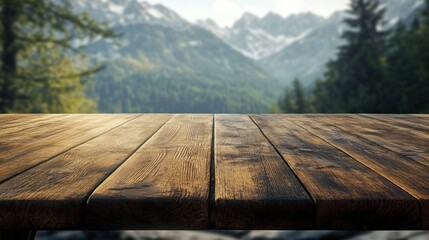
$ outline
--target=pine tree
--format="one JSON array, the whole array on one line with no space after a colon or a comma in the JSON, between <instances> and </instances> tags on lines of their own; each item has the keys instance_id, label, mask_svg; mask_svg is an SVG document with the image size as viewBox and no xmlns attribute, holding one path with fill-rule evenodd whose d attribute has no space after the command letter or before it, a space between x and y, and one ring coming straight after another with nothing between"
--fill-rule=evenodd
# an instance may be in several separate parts
<instances>
[{"instance_id":1,"label":"pine tree","mask_svg":"<svg viewBox=\"0 0 429 240\"><path fill-rule=\"evenodd\" d=\"M293 85L294 83L295 100L296 106L295 113L306 113L306 105L305 98L301 83L300 82L298 79L295 79Z\"/></svg>"},{"instance_id":2,"label":"pine tree","mask_svg":"<svg viewBox=\"0 0 429 240\"><path fill-rule=\"evenodd\" d=\"M295 111L295 104L293 100L292 92L288 89L286 89L283 99L279 101L279 105L281 112L286 113L294 113Z\"/></svg>"},{"instance_id":3,"label":"pine tree","mask_svg":"<svg viewBox=\"0 0 429 240\"><path fill-rule=\"evenodd\" d=\"M281 111L285 113L304 113L308 112L307 101L301 83L299 79L295 79L293 83L293 90L287 89L285 91L285 95L284 93L283 99L280 100L278 104Z\"/></svg>"},{"instance_id":4,"label":"pine tree","mask_svg":"<svg viewBox=\"0 0 429 240\"><path fill-rule=\"evenodd\" d=\"M386 39L387 33L381 30L383 22L384 9L380 8L377 0L351 0L350 9L346 12L350 15L344 20L348 27L341 36L347 43L340 47L337 59L328 64L328 71L323 82L318 87L316 91L326 92L322 95L330 98L332 107L326 106L324 111L339 112L376 112L380 110L377 103L377 87L383 78L383 54L386 48ZM319 101L316 96L323 94L317 93L313 93L316 97L315 102Z\"/></svg>"},{"instance_id":5,"label":"pine tree","mask_svg":"<svg viewBox=\"0 0 429 240\"><path fill-rule=\"evenodd\" d=\"M79 41L92 40L98 37L115 38L114 32L108 29L106 24L102 24L97 22L84 13L74 13L71 0L0 0L1 40L0 113L16 111L38 111L36 106L27 106L32 103L45 105L49 102L39 102L46 100L36 94L41 94L40 90L43 85L44 93L58 90L58 83L63 82L61 87L65 89L70 88L63 80L74 81L74 85L79 88L81 78L89 75L100 70L102 66L78 66L73 62L85 62L85 56L82 50L83 46L79 45ZM56 82L56 90L52 86L52 82Z\"/></svg>"},{"instance_id":6,"label":"pine tree","mask_svg":"<svg viewBox=\"0 0 429 240\"><path fill-rule=\"evenodd\" d=\"M336 62L331 61L326 64L327 70L325 74L324 74L323 78L317 80L313 91L310 100L310 105L315 108L315 112L322 113L337 113L344 112L344 103L339 99L342 95L338 86L338 82L339 75Z\"/></svg>"},{"instance_id":7,"label":"pine tree","mask_svg":"<svg viewBox=\"0 0 429 240\"><path fill-rule=\"evenodd\" d=\"M397 27L390 41L389 50L386 55L387 63L386 77L382 85L379 90L382 96L384 108L389 112L394 113L425 113L429 112L429 22L429 1L426 1L426 6L425 10L421 16L417 17L416 22L412 25L411 29L407 29L402 23Z\"/></svg>"},{"instance_id":8,"label":"pine tree","mask_svg":"<svg viewBox=\"0 0 429 240\"><path fill-rule=\"evenodd\" d=\"M342 72L340 76L340 81L342 92L342 99L346 105L345 110L348 112L376 112L380 111L377 102L377 87L383 78L383 73L382 58L385 48L386 32L378 30L383 24L384 9L380 8L377 0L352 0L348 13L352 16L344 20L350 29L344 32L342 36L348 43L340 48L339 59L337 62Z\"/></svg>"}]
</instances>

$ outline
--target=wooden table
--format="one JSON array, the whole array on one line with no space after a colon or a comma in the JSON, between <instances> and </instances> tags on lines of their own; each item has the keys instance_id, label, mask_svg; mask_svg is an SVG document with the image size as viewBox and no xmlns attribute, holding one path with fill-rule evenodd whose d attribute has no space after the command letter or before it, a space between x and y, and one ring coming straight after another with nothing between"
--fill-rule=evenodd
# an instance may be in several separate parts
<instances>
[{"instance_id":1,"label":"wooden table","mask_svg":"<svg viewBox=\"0 0 429 240\"><path fill-rule=\"evenodd\" d=\"M429 229L429 115L168 115L153 114L133 115L0 115L0 239L31 238L31 231L43 229L137 229L399 229Z\"/></svg>"}]
</instances>

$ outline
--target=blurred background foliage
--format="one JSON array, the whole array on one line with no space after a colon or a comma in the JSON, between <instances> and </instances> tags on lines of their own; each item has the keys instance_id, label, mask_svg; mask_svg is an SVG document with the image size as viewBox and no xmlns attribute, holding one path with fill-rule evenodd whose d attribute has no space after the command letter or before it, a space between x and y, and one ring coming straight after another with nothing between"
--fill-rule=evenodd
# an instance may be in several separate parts
<instances>
[{"instance_id":1,"label":"blurred background foliage","mask_svg":"<svg viewBox=\"0 0 429 240\"><path fill-rule=\"evenodd\" d=\"M293 90L287 89L279 104L281 111L289 113L303 113L308 112L331 113L429 113L429 12L426 0L426 8L421 15L417 17L411 26L407 27L400 21L396 27L389 31L381 30L384 23L383 17L385 9L381 8L377 1L352 0L348 12L350 16L344 20L349 28L343 32L342 37L345 41L344 45L340 47L337 58L327 63L327 71L323 77L316 82L314 89L305 95L299 81L295 80Z\"/></svg>"},{"instance_id":2,"label":"blurred background foliage","mask_svg":"<svg viewBox=\"0 0 429 240\"><path fill-rule=\"evenodd\" d=\"M281 112L290 113L429 113L429 13L427 0L424 9L410 24L399 21L394 28L385 28L384 7L374 0L351 0L344 23L348 27L342 33L343 44L339 47L336 57L327 63L325 74L310 86L304 86L298 78L290 86L265 71L253 61L232 48L208 31L197 27L178 27L176 32L162 25L139 24L117 25L97 20L84 11L76 11L72 0L1 0L0 11L0 113L41 113L142 112L206 113L210 112L243 113ZM124 33L134 33L123 38ZM121 49L113 54L111 49Z\"/></svg>"},{"instance_id":3,"label":"blurred background foliage","mask_svg":"<svg viewBox=\"0 0 429 240\"><path fill-rule=\"evenodd\" d=\"M85 77L100 70L102 66L90 66L87 62L81 46L75 45L73 41L89 38L93 39L97 37L112 38L116 35L104 25L97 22L84 13L78 14L73 11L72 1L64 0L53 1L25 0L1 0L1 43L0 113L21 112L66 113L77 112L96 112L94 101L86 97L86 86Z\"/></svg>"}]
</instances>

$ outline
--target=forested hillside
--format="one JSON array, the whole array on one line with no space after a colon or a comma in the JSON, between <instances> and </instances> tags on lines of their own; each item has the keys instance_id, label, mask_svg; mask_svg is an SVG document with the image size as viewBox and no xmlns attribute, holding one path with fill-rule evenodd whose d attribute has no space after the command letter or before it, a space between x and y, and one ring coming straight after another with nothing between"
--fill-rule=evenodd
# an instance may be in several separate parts
<instances>
[{"instance_id":1,"label":"forested hillside","mask_svg":"<svg viewBox=\"0 0 429 240\"><path fill-rule=\"evenodd\" d=\"M385 8L376 1L370 0L352 0L348 13L344 21L347 27L342 36L344 44L339 47L337 57L326 65L327 70L324 76L318 80L313 91L305 95L300 83L297 79L293 91L289 88L279 103L281 110L289 113L298 112L349 113L429 113L429 1L427 0L424 8L418 12L411 23L408 18L404 22L400 22L391 30L385 30Z\"/></svg>"},{"instance_id":2,"label":"forested hillside","mask_svg":"<svg viewBox=\"0 0 429 240\"><path fill-rule=\"evenodd\" d=\"M310 12L294 14L284 17L278 14L271 12L260 18L252 13L246 13L231 27L220 27L212 20L201 21L197 24L211 31L237 50L255 60L265 71L278 78L291 87L295 78L299 78L305 89L311 89L318 78L322 77L327 68L325 63L335 58L338 47L344 43L341 36L347 26L343 23L346 13L342 11L336 11L328 17L322 17ZM400 21L410 25L415 17L422 10L423 0L377 0L385 11L383 28L390 29Z\"/></svg>"},{"instance_id":3,"label":"forested hillside","mask_svg":"<svg viewBox=\"0 0 429 240\"><path fill-rule=\"evenodd\" d=\"M91 14L100 20L109 20L114 27L115 32L122 34L118 46L115 42L102 40L94 42L86 48L86 52L94 58L106 64L106 70L94 77L95 81L94 86L90 91L90 96L97 100L99 112L168 112L179 113L183 112L194 113L207 112L214 113L253 113L268 112L272 103L281 95L281 90L285 85L265 72L253 61L232 48L212 33L181 18L178 14L164 6L158 4L152 5L147 2L134 0L111 2L79 0L80 9L89 9Z\"/></svg>"},{"instance_id":4,"label":"forested hillside","mask_svg":"<svg viewBox=\"0 0 429 240\"><path fill-rule=\"evenodd\" d=\"M251 61L232 49L208 31L197 27L190 27L177 31L165 26L141 23L114 28L118 32L125 32L120 48L115 51L116 45L108 41L97 42L88 47L88 52L98 55L100 60L106 61L107 66L106 70L96 76L94 87L90 93L98 102L98 111L105 112L191 112L195 113L206 112L219 112L224 113L243 112L267 112L274 99L280 95L280 82L274 78L269 76Z\"/></svg>"},{"instance_id":5,"label":"forested hillside","mask_svg":"<svg viewBox=\"0 0 429 240\"><path fill-rule=\"evenodd\" d=\"M0 112L43 112L58 113L81 112L112 112L267 113L284 94L277 111L289 112L428 112L428 19L423 0L360 0L366 3L377 3L376 9L364 10L376 18L362 17L359 24L353 19L359 10L338 12L327 18L311 13L293 14L285 17L271 12L261 17L247 13L230 28L221 28L212 20L190 23L168 7L139 0L0 0L1 29L0 42ZM286 95L282 90L287 86Z\"/></svg>"}]
</instances>

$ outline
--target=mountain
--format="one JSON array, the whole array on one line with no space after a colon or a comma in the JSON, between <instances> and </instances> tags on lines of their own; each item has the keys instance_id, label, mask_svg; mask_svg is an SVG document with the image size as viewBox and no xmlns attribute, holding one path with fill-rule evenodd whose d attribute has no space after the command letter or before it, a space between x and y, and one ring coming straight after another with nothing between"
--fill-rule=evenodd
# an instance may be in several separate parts
<instances>
[{"instance_id":1,"label":"mountain","mask_svg":"<svg viewBox=\"0 0 429 240\"><path fill-rule=\"evenodd\" d=\"M280 51L259 60L259 64L268 72L272 73L274 76L287 82L287 84L291 84L294 78L299 78L305 86L309 87L316 79L321 77L325 71L326 63L331 59L336 58L337 49L342 43L341 35L346 26L344 25L343 20L346 16L346 12L336 12L323 23L310 33L303 38L287 46ZM386 29L392 28L400 21L405 21L408 25L420 10L421 11L424 1L422 0L380 0L381 6L386 8L385 18L386 20Z\"/></svg>"},{"instance_id":2,"label":"mountain","mask_svg":"<svg viewBox=\"0 0 429 240\"><path fill-rule=\"evenodd\" d=\"M95 85L89 94L98 100L100 112L186 112L191 113L201 112L249 113L268 112L271 105L281 93L283 86L278 80L270 76L253 61L234 49L214 34L199 26L193 25L182 18L175 12L160 4L152 5L145 1L129 0L78 0L77 7L78 11L87 11L99 21L108 21L115 31L123 34L118 45L109 40L99 40L88 45L86 50L93 58L103 62L107 65L106 70L96 75Z\"/></svg>"},{"instance_id":3,"label":"mountain","mask_svg":"<svg viewBox=\"0 0 429 240\"><path fill-rule=\"evenodd\" d=\"M205 21L198 21L197 24L207 29L222 39L232 47L247 56L253 59L258 60L276 53L280 51L287 46L304 37L323 22L323 18L312 13L294 14L286 18L271 12L262 18L250 13L246 13L229 28L220 28L214 21L209 19Z\"/></svg>"},{"instance_id":4,"label":"mountain","mask_svg":"<svg viewBox=\"0 0 429 240\"><path fill-rule=\"evenodd\" d=\"M99 21L107 22L112 26L116 26L120 25L124 26L134 24L144 23L160 25L177 28L189 27L190 24L178 14L161 4L155 4L153 5L145 1L135 0L75 0L75 7L77 11L82 12L84 11L89 13L94 18Z\"/></svg>"},{"instance_id":5,"label":"mountain","mask_svg":"<svg viewBox=\"0 0 429 240\"><path fill-rule=\"evenodd\" d=\"M235 49L255 60L267 72L289 85L297 77L308 87L325 72L326 63L331 59L335 58L338 47L343 43L340 37L345 26L342 22L347 13L340 11L334 13L328 18L324 18L311 13L294 14L285 18L273 13L268 13L264 18L248 13L244 14L231 28L221 28L212 21L201 21L197 24L211 31ZM394 27L400 20L409 26L421 10L425 0L379 0L382 7L386 8L385 16L387 29Z\"/></svg>"},{"instance_id":6,"label":"mountain","mask_svg":"<svg viewBox=\"0 0 429 240\"><path fill-rule=\"evenodd\" d=\"M420 12L423 8L424 4L424 0L379 0L381 6L387 9L385 17L387 21L387 27L392 27L400 21L404 21L407 25L411 24L411 20L413 20Z\"/></svg>"},{"instance_id":7,"label":"mountain","mask_svg":"<svg viewBox=\"0 0 429 240\"><path fill-rule=\"evenodd\" d=\"M323 75L326 63L336 55L338 45L339 47L342 43L340 36L345 26L342 22L345 16L345 12L336 12L323 23L323 24L303 38L286 47L279 52L259 60L259 64L268 72L272 73L279 78L291 83L295 77L299 77L304 86L309 86L314 80Z\"/></svg>"},{"instance_id":8,"label":"mountain","mask_svg":"<svg viewBox=\"0 0 429 240\"><path fill-rule=\"evenodd\" d=\"M107 66L106 70L96 75L94 86L89 94L98 100L100 112L199 112L252 113L268 112L271 105L281 95L282 89L296 77L300 78L308 88L316 79L323 75L326 63L336 55L337 49L342 43L340 36L345 27L342 21L347 13L337 12L328 18L324 18L312 13L295 14L285 17L272 13L259 17L247 12L231 27L221 27L212 20L199 21L195 24L188 22L178 14L161 4L153 4L140 0L75 0L76 11L86 11L97 20L108 22L117 32L122 34L119 45L112 41L100 40L91 43L86 49L92 58L104 62ZM409 25L421 10L424 0L380 0L381 4L387 7L386 18L387 28L391 28L401 19Z\"/></svg>"}]
</instances>

